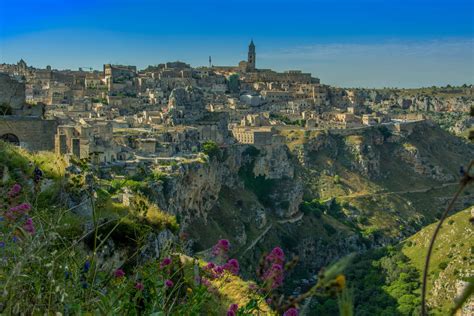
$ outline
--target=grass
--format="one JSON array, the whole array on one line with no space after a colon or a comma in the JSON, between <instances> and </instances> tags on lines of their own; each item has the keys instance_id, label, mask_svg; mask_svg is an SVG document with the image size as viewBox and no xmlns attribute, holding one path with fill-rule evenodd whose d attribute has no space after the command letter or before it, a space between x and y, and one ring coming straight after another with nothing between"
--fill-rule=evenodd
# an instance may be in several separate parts
<instances>
[{"instance_id":1,"label":"grass","mask_svg":"<svg viewBox=\"0 0 474 316\"><path fill-rule=\"evenodd\" d=\"M441 312L446 312L451 305L456 294L455 286L457 281L471 274L474 268L474 253L472 249L472 240L474 240L474 229L469 221L471 209L466 209L453 215L448 218L442 228L436 241L430 264L428 294L429 302L441 307ZM429 242L435 227L435 223L424 228L419 232L406 240L402 245L402 252L409 258L411 263L421 274L423 270L425 257ZM434 293L434 287L435 283L438 288Z\"/></svg>"}]
</instances>

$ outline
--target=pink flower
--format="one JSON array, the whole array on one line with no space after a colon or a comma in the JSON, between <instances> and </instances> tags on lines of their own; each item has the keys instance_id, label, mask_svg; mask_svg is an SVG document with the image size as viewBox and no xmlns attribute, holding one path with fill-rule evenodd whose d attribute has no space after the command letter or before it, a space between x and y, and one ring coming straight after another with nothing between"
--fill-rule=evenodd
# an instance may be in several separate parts
<instances>
[{"instance_id":1,"label":"pink flower","mask_svg":"<svg viewBox=\"0 0 474 316\"><path fill-rule=\"evenodd\" d=\"M272 250L271 254L272 254L278 257L284 257L284 253L282 249L280 247L276 247Z\"/></svg>"},{"instance_id":2,"label":"pink flower","mask_svg":"<svg viewBox=\"0 0 474 316\"><path fill-rule=\"evenodd\" d=\"M273 263L283 264L285 258L283 250L279 247L275 247L271 252L268 256L267 254L266 261Z\"/></svg>"},{"instance_id":3,"label":"pink flower","mask_svg":"<svg viewBox=\"0 0 474 316\"><path fill-rule=\"evenodd\" d=\"M166 258L164 258L161 263L160 266L161 269L171 264L172 263L172 259L168 257Z\"/></svg>"},{"instance_id":4,"label":"pink flower","mask_svg":"<svg viewBox=\"0 0 474 316\"><path fill-rule=\"evenodd\" d=\"M115 278L121 278L125 276L125 272L121 269L119 268L115 270L114 273Z\"/></svg>"},{"instance_id":5,"label":"pink flower","mask_svg":"<svg viewBox=\"0 0 474 316\"><path fill-rule=\"evenodd\" d=\"M14 184L8 193L8 196L11 198L15 197L20 193L22 188L20 184Z\"/></svg>"},{"instance_id":6,"label":"pink flower","mask_svg":"<svg viewBox=\"0 0 474 316\"><path fill-rule=\"evenodd\" d=\"M165 281L165 286L169 288L173 287L174 284L173 281L168 279L168 280Z\"/></svg>"},{"instance_id":7,"label":"pink flower","mask_svg":"<svg viewBox=\"0 0 474 316\"><path fill-rule=\"evenodd\" d=\"M136 282L135 287L135 289L139 290L137 291L141 291L145 288L144 287L143 283L139 282Z\"/></svg>"},{"instance_id":8,"label":"pink flower","mask_svg":"<svg viewBox=\"0 0 474 316\"><path fill-rule=\"evenodd\" d=\"M24 230L32 235L36 234L35 233L35 228L33 222L34 221L30 218L27 218L26 222L24 223L23 228Z\"/></svg>"},{"instance_id":9,"label":"pink flower","mask_svg":"<svg viewBox=\"0 0 474 316\"><path fill-rule=\"evenodd\" d=\"M233 310L231 311L237 312L238 308L238 304L232 303L234 304L232 304L229 306L229 310Z\"/></svg>"},{"instance_id":10,"label":"pink flower","mask_svg":"<svg viewBox=\"0 0 474 316\"><path fill-rule=\"evenodd\" d=\"M226 239L222 239L218 241L217 244L213 246L212 250L212 254L215 256L220 256L225 255L228 251L230 246L230 242Z\"/></svg>"},{"instance_id":11,"label":"pink flower","mask_svg":"<svg viewBox=\"0 0 474 316\"><path fill-rule=\"evenodd\" d=\"M227 314L227 316L235 316L238 310L238 305L236 304L231 304L228 309Z\"/></svg>"},{"instance_id":12,"label":"pink flower","mask_svg":"<svg viewBox=\"0 0 474 316\"><path fill-rule=\"evenodd\" d=\"M209 287L211 286L211 282L207 279L206 278L202 278L201 281L201 282L204 286Z\"/></svg>"},{"instance_id":13,"label":"pink flower","mask_svg":"<svg viewBox=\"0 0 474 316\"><path fill-rule=\"evenodd\" d=\"M287 310L283 315L284 316L298 316L299 314L298 310L295 308L291 308Z\"/></svg>"},{"instance_id":14,"label":"pink flower","mask_svg":"<svg viewBox=\"0 0 474 316\"><path fill-rule=\"evenodd\" d=\"M236 275L239 273L239 262L235 259L230 259L223 267L223 269L228 271L233 274Z\"/></svg>"},{"instance_id":15,"label":"pink flower","mask_svg":"<svg viewBox=\"0 0 474 316\"><path fill-rule=\"evenodd\" d=\"M264 274L262 278L264 282L270 286L273 289L277 288L283 284L283 280L284 278L283 273L283 269L282 265L275 263L274 263Z\"/></svg>"},{"instance_id":16,"label":"pink flower","mask_svg":"<svg viewBox=\"0 0 474 316\"><path fill-rule=\"evenodd\" d=\"M211 262L209 262L204 268L204 270L211 270L215 268L215 264Z\"/></svg>"}]
</instances>

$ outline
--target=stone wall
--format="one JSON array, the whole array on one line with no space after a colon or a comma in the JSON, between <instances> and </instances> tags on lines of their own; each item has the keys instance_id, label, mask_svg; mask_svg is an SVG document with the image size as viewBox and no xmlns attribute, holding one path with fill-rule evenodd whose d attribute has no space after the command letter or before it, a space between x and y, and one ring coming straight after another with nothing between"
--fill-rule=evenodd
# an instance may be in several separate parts
<instances>
[{"instance_id":1,"label":"stone wall","mask_svg":"<svg viewBox=\"0 0 474 316\"><path fill-rule=\"evenodd\" d=\"M0 73L0 104L5 103L9 105L13 110L17 110L22 109L25 102L25 84L17 81L10 77L9 75L4 73Z\"/></svg>"},{"instance_id":2,"label":"stone wall","mask_svg":"<svg viewBox=\"0 0 474 316\"><path fill-rule=\"evenodd\" d=\"M15 135L19 140L20 146L31 151L49 150L54 152L54 138L57 128L57 124L55 120L44 120L40 118L34 117L10 116L0 116L0 138L7 134Z\"/></svg>"}]
</instances>

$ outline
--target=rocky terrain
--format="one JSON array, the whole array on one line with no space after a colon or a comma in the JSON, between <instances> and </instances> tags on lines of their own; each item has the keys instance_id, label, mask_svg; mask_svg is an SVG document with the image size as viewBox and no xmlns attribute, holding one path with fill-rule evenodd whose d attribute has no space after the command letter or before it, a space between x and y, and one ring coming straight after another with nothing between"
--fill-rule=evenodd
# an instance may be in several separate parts
<instances>
[{"instance_id":1,"label":"rocky terrain","mask_svg":"<svg viewBox=\"0 0 474 316\"><path fill-rule=\"evenodd\" d=\"M177 216L182 232L186 234L189 253L200 253L210 248L216 239L227 238L236 246L232 249L235 256L249 262L257 260L265 249L276 243L300 260L294 278L313 278L318 269L332 261L349 253L392 243L412 234L425 225L435 220L456 187L460 167L474 154L473 147L428 122L423 122L404 133L393 133L377 127L348 135L321 133L310 135L298 131L286 133L286 144L257 149L246 145L227 147L205 160L195 160L178 164L150 189L149 198L163 210ZM474 199L472 190L461 197L456 206L458 210L472 203ZM445 144L441 150L434 144Z\"/></svg>"}]
</instances>

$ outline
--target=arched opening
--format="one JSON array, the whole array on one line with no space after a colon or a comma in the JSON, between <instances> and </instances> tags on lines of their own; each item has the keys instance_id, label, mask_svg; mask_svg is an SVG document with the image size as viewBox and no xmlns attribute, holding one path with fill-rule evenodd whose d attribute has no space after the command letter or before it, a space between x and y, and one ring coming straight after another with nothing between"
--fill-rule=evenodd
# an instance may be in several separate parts
<instances>
[{"instance_id":1,"label":"arched opening","mask_svg":"<svg viewBox=\"0 0 474 316\"><path fill-rule=\"evenodd\" d=\"M0 135L0 140L11 143L17 146L21 145L20 144L20 140L19 139L16 135L9 133L8 133L1 136Z\"/></svg>"}]
</instances>

